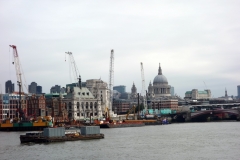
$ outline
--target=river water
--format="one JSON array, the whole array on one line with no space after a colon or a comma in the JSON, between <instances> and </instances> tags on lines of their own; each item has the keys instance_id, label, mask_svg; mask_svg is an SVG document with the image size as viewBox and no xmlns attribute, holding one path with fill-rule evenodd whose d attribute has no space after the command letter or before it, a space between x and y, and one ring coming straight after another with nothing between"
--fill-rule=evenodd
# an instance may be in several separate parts
<instances>
[{"instance_id":1,"label":"river water","mask_svg":"<svg viewBox=\"0 0 240 160\"><path fill-rule=\"evenodd\" d=\"M31 160L40 159L38 160L49 159L53 160L57 159L64 160L80 159L93 160L97 159L104 160L133 160L137 159L142 160L194 160L240 160L240 122L209 122L205 123L183 123L166 125L122 128L101 129L101 133L105 133L105 138L98 140L63 142L47 144L20 144L19 136L26 132L0 132L0 159L3 160Z\"/></svg>"}]
</instances>

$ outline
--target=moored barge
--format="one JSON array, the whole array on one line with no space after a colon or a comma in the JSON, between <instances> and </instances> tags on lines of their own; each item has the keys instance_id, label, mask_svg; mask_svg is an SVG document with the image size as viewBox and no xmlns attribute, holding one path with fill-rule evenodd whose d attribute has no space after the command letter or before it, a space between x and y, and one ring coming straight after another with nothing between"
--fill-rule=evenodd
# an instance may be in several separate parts
<instances>
[{"instance_id":1,"label":"moored barge","mask_svg":"<svg viewBox=\"0 0 240 160\"><path fill-rule=\"evenodd\" d=\"M85 127L81 127L80 130L76 128L75 130L67 130L63 127L51 128L44 128L43 132L37 132L27 133L24 135L20 135L20 139L21 143L26 143L30 142L37 143L46 143L57 142L70 141L83 140L100 139L104 138L104 134L101 134L100 131L100 127L98 126L83 126Z\"/></svg>"},{"instance_id":2,"label":"moored barge","mask_svg":"<svg viewBox=\"0 0 240 160\"><path fill-rule=\"evenodd\" d=\"M124 123L126 122L121 123L117 122L112 122L114 123L105 123L99 124L100 128L116 128L131 127L138 127L145 126L145 123L138 122L132 123Z\"/></svg>"}]
</instances>

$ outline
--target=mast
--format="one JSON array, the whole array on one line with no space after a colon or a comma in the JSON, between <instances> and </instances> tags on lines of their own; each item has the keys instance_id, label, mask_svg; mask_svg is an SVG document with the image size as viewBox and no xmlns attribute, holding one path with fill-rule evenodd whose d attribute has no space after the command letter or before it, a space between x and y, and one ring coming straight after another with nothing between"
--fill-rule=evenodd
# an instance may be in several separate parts
<instances>
[{"instance_id":1,"label":"mast","mask_svg":"<svg viewBox=\"0 0 240 160\"><path fill-rule=\"evenodd\" d=\"M114 51L112 48L110 56L110 63L109 78L109 105L108 107L110 111L112 111L113 91L114 75Z\"/></svg>"}]
</instances>

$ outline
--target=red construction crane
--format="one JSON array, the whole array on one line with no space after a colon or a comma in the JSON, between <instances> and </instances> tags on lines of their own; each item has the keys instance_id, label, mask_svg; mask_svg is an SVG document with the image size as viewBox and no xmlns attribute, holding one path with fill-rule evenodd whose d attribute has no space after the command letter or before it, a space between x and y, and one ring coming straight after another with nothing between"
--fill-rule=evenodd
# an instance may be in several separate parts
<instances>
[{"instance_id":1,"label":"red construction crane","mask_svg":"<svg viewBox=\"0 0 240 160\"><path fill-rule=\"evenodd\" d=\"M19 86L19 106L16 111L17 112L20 114L20 118L22 118L22 120L25 120L25 114L27 114L23 111L26 111L26 108L22 108L22 104L23 102L21 97L22 93L23 92L24 92L22 85L22 74L24 77L23 72L19 59L18 53L17 51L17 47L14 45L9 45L12 49L13 47L13 52L14 62L11 63L15 64L16 73L18 86ZM24 84L26 88L27 94L28 92L28 90L26 86L26 82L25 80L25 84Z\"/></svg>"},{"instance_id":2,"label":"red construction crane","mask_svg":"<svg viewBox=\"0 0 240 160\"><path fill-rule=\"evenodd\" d=\"M23 72L19 59L19 56L17 51L17 47L14 45L9 45L12 49L13 47L13 52L14 62L12 62L15 66L16 74L18 83L20 82L22 87L22 75L24 77L25 83L24 85L26 89L26 93L28 93L28 90L26 86L26 82ZM23 87L22 88L21 86L21 91L24 92Z\"/></svg>"}]
</instances>

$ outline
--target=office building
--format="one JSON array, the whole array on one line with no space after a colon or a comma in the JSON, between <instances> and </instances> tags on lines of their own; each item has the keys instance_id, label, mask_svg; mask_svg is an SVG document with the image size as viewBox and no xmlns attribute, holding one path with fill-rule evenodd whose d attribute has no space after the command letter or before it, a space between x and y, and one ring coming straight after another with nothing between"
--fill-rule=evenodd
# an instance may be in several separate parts
<instances>
[{"instance_id":1,"label":"office building","mask_svg":"<svg viewBox=\"0 0 240 160\"><path fill-rule=\"evenodd\" d=\"M51 86L50 93L60 93L61 89L61 86L57 85L56 85L52 87Z\"/></svg>"},{"instance_id":2,"label":"office building","mask_svg":"<svg viewBox=\"0 0 240 160\"><path fill-rule=\"evenodd\" d=\"M121 94L126 92L126 86L122 85L118 85L120 86L114 86L113 89L114 90L118 91L120 94L121 92Z\"/></svg>"},{"instance_id":3,"label":"office building","mask_svg":"<svg viewBox=\"0 0 240 160\"><path fill-rule=\"evenodd\" d=\"M37 91L36 94L42 94L42 86L37 86L36 91Z\"/></svg>"},{"instance_id":4,"label":"office building","mask_svg":"<svg viewBox=\"0 0 240 160\"><path fill-rule=\"evenodd\" d=\"M11 80L8 80L5 84L5 93L13 93L14 91L14 82L13 84Z\"/></svg>"}]
</instances>

